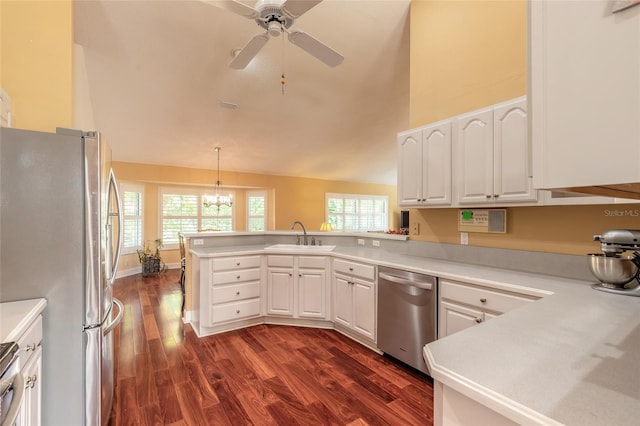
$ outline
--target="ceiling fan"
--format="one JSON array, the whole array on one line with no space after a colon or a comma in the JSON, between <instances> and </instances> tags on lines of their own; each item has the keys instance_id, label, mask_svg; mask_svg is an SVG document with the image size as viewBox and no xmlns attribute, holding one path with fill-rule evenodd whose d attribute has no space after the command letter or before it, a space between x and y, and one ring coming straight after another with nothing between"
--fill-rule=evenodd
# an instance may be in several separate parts
<instances>
[{"instance_id":1,"label":"ceiling fan","mask_svg":"<svg viewBox=\"0 0 640 426\"><path fill-rule=\"evenodd\" d=\"M344 57L323 43L306 33L297 29L289 30L295 20L323 0L258 0L254 8L235 0L202 0L204 1L255 21L261 27L267 31L265 33L256 35L238 52L230 63L230 67L236 69L244 69L268 41L270 37L278 37L287 32L289 41L329 66L334 67L342 63Z\"/></svg>"}]
</instances>

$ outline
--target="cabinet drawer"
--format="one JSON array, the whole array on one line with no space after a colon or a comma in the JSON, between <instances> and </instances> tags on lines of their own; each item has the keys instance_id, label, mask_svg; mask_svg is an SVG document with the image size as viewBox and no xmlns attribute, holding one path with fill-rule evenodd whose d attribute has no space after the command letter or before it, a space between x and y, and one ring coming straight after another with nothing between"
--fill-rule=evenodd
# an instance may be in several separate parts
<instances>
[{"instance_id":1,"label":"cabinet drawer","mask_svg":"<svg viewBox=\"0 0 640 426\"><path fill-rule=\"evenodd\" d=\"M212 285L227 284L236 283L248 281L260 280L261 273L260 269L247 269L231 271L219 272L214 272L212 278Z\"/></svg>"},{"instance_id":2,"label":"cabinet drawer","mask_svg":"<svg viewBox=\"0 0 640 426\"><path fill-rule=\"evenodd\" d=\"M474 287L468 284L452 281L440 280L440 293L442 298L501 313L507 312L527 303L537 300L537 298L529 296L510 293L479 287Z\"/></svg>"},{"instance_id":3,"label":"cabinet drawer","mask_svg":"<svg viewBox=\"0 0 640 426\"><path fill-rule=\"evenodd\" d=\"M333 271L340 272L349 275L355 275L364 278L372 280L375 278L375 267L372 265L358 263L341 260L338 259L333 261Z\"/></svg>"},{"instance_id":4,"label":"cabinet drawer","mask_svg":"<svg viewBox=\"0 0 640 426\"><path fill-rule=\"evenodd\" d=\"M239 256L235 257L215 258L212 261L213 270L216 271L230 270L234 270L246 268L251 268L260 267L261 263L261 256Z\"/></svg>"},{"instance_id":5,"label":"cabinet drawer","mask_svg":"<svg viewBox=\"0 0 640 426\"><path fill-rule=\"evenodd\" d=\"M300 256L298 262L299 268L325 268L325 256Z\"/></svg>"},{"instance_id":6,"label":"cabinet drawer","mask_svg":"<svg viewBox=\"0 0 640 426\"><path fill-rule=\"evenodd\" d=\"M293 267L294 263L294 258L290 255L268 255L267 258L267 266L286 267Z\"/></svg>"},{"instance_id":7,"label":"cabinet drawer","mask_svg":"<svg viewBox=\"0 0 640 426\"><path fill-rule=\"evenodd\" d=\"M251 282L242 284L223 286L222 285L213 287L212 292L212 303L217 304L248 299L258 297L260 296L260 282Z\"/></svg>"},{"instance_id":8,"label":"cabinet drawer","mask_svg":"<svg viewBox=\"0 0 640 426\"><path fill-rule=\"evenodd\" d=\"M40 314L33 322L22 336L17 341L19 348L18 355L20 359L20 365L23 366L25 365L41 343L43 334L42 327L42 317Z\"/></svg>"},{"instance_id":9,"label":"cabinet drawer","mask_svg":"<svg viewBox=\"0 0 640 426\"><path fill-rule=\"evenodd\" d=\"M211 307L211 323L217 323L241 319L260 315L260 299L252 299L244 301L227 303L228 304L216 305Z\"/></svg>"}]
</instances>

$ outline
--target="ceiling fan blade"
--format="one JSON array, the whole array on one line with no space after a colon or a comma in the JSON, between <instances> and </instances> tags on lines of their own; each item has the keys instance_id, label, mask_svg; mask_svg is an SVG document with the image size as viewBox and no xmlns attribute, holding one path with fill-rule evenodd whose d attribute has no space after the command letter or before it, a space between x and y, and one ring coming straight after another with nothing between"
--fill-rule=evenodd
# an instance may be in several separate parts
<instances>
[{"instance_id":1,"label":"ceiling fan blade","mask_svg":"<svg viewBox=\"0 0 640 426\"><path fill-rule=\"evenodd\" d=\"M254 19L259 16L259 12L255 9L251 7L239 2L235 0L199 0L203 2L232 12L250 19Z\"/></svg>"},{"instance_id":2,"label":"ceiling fan blade","mask_svg":"<svg viewBox=\"0 0 640 426\"><path fill-rule=\"evenodd\" d=\"M315 6L323 0L287 0L283 3L282 8L286 14L293 18L297 18Z\"/></svg>"},{"instance_id":3,"label":"ceiling fan blade","mask_svg":"<svg viewBox=\"0 0 640 426\"><path fill-rule=\"evenodd\" d=\"M326 64L331 67L335 67L343 62L344 57L315 38L300 30L294 30L289 33L288 38L290 42L296 45Z\"/></svg>"},{"instance_id":4,"label":"ceiling fan blade","mask_svg":"<svg viewBox=\"0 0 640 426\"><path fill-rule=\"evenodd\" d=\"M257 54L267 42L269 38L267 34L258 34L251 39L241 50L234 58L230 63L230 67L236 69L244 69L248 64Z\"/></svg>"}]
</instances>

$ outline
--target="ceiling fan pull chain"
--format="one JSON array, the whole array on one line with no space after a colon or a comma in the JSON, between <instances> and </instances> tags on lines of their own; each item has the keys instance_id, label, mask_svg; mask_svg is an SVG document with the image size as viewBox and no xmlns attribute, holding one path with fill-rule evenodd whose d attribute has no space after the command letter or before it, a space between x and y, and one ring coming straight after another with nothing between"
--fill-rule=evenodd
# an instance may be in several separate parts
<instances>
[{"instance_id":1,"label":"ceiling fan pull chain","mask_svg":"<svg viewBox=\"0 0 640 426\"><path fill-rule=\"evenodd\" d=\"M285 42L284 44L285 38L284 36L285 32L283 30L281 35L282 39L282 65L281 84L282 96L284 96L285 92L285 83L286 83L284 71L284 64L285 60L284 56Z\"/></svg>"}]
</instances>

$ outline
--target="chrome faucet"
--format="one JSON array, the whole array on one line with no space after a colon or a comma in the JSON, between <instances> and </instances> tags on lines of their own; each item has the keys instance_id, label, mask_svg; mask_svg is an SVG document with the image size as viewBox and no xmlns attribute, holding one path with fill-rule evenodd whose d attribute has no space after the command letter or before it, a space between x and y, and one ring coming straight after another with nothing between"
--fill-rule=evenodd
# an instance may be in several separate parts
<instances>
[{"instance_id":1,"label":"chrome faucet","mask_svg":"<svg viewBox=\"0 0 640 426\"><path fill-rule=\"evenodd\" d=\"M301 227L303 231L304 235L303 239L303 243L304 245L308 245L307 235L307 231L303 223L299 221L294 221L291 226L292 231L294 229L296 224L299 224Z\"/></svg>"}]
</instances>

